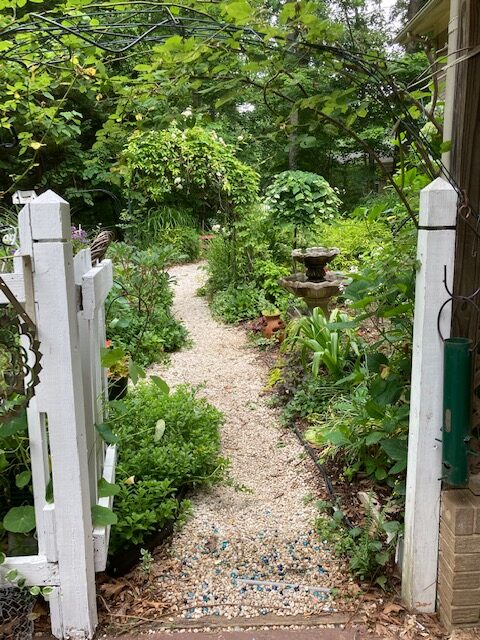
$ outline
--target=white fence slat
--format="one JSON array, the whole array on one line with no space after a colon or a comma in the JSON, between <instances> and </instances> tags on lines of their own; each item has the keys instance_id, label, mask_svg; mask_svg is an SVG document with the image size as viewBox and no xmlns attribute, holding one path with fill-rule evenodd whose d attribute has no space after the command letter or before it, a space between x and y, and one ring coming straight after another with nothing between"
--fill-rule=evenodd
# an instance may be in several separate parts
<instances>
[{"instance_id":1,"label":"white fence slat","mask_svg":"<svg viewBox=\"0 0 480 640\"><path fill-rule=\"evenodd\" d=\"M30 455L31 459L31 467L38 545L38 551L40 555L45 554L49 561L53 561L57 559L55 540L51 541L50 532L50 525L46 525L44 509L46 502L46 491L50 479L48 441L45 420L45 414L40 413L37 408L36 398L34 396L30 401L27 411Z\"/></svg>"},{"instance_id":2,"label":"white fence slat","mask_svg":"<svg viewBox=\"0 0 480 640\"><path fill-rule=\"evenodd\" d=\"M50 562L43 556L39 555L31 556L8 557L5 562L1 565L2 573L12 570L17 570L26 580L26 585L31 586L55 586L60 584L60 578L58 568L58 564ZM0 584L3 583L0 576Z\"/></svg>"},{"instance_id":3,"label":"white fence slat","mask_svg":"<svg viewBox=\"0 0 480 640\"><path fill-rule=\"evenodd\" d=\"M2 274L2 278L20 303L25 303L25 293L24 278L23 273L6 273ZM2 292L0 292L0 304L9 304L8 300Z\"/></svg>"},{"instance_id":4,"label":"white fence slat","mask_svg":"<svg viewBox=\"0 0 480 640\"><path fill-rule=\"evenodd\" d=\"M402 596L411 609L427 613L435 611L442 466L441 437L443 402L443 345L437 330L437 319L441 306L449 297L444 285L444 265L447 273L447 287L452 288L454 265L455 231L457 196L452 186L443 179L438 178L421 191L417 257L420 264L416 281L412 365L411 396L406 494L405 532L402 580ZM446 305L441 316L441 328L444 339L450 336L451 305Z\"/></svg>"},{"instance_id":5,"label":"white fence slat","mask_svg":"<svg viewBox=\"0 0 480 640\"><path fill-rule=\"evenodd\" d=\"M49 604L52 634L57 638L62 639L65 637L64 628L64 624L61 600L61 591L59 587L53 587L51 593L46 598Z\"/></svg>"},{"instance_id":6,"label":"white fence slat","mask_svg":"<svg viewBox=\"0 0 480 640\"><path fill-rule=\"evenodd\" d=\"M111 260L103 260L99 265L94 267L89 271L83 275L82 282L82 298L83 314L85 318L94 320L95 312L104 302L113 284L113 270Z\"/></svg>"},{"instance_id":7,"label":"white fence slat","mask_svg":"<svg viewBox=\"0 0 480 640\"><path fill-rule=\"evenodd\" d=\"M48 560L52 562L58 562L57 538L56 533L55 510L55 505L53 504L45 504L43 511L43 521L45 533L45 554Z\"/></svg>"},{"instance_id":8,"label":"white fence slat","mask_svg":"<svg viewBox=\"0 0 480 640\"><path fill-rule=\"evenodd\" d=\"M107 260L93 268L88 248L73 258L71 240L71 226L68 203L49 190L24 206L19 215L20 250L14 260L15 274L5 274L5 280L36 324L42 359L40 382L27 410L34 500L39 552L37 556L8 557L0 569L0 578L8 570L15 569L26 578L27 584L54 587L49 597L52 631L56 638L82 640L92 638L97 624L95 589L95 571L106 567L110 527L92 527L91 504L112 507L113 497L97 500L97 481L100 476L113 483L115 479L116 447L107 447L96 431L95 425L104 421L108 391L106 372L101 366L100 352L105 343L105 300L113 282L112 263ZM51 465L54 503L45 502ZM0 304L9 302L0 295Z\"/></svg>"},{"instance_id":9,"label":"white fence slat","mask_svg":"<svg viewBox=\"0 0 480 640\"><path fill-rule=\"evenodd\" d=\"M96 419L96 387L94 378L92 374L95 355L91 348L91 329L90 322L84 316L83 312L79 309L77 316L79 331L79 340L81 357L85 415L85 423L88 457L89 479L91 506L97 503L97 484L99 476L97 471L96 458L96 452L97 440L95 427ZM92 270L90 249L83 249L74 258L75 282L77 287L81 288L84 274ZM83 303L83 292L82 294L82 305Z\"/></svg>"},{"instance_id":10,"label":"white fence slat","mask_svg":"<svg viewBox=\"0 0 480 640\"><path fill-rule=\"evenodd\" d=\"M70 241L70 220L68 204L52 192L47 192L28 204L22 211L28 210L33 240L33 262L38 336L42 344L43 366L41 385L47 415L52 465L56 528L64 635L79 639L92 638L97 622L95 592L93 546L91 517L82 375L80 358L72 248Z\"/></svg>"},{"instance_id":11,"label":"white fence slat","mask_svg":"<svg viewBox=\"0 0 480 640\"><path fill-rule=\"evenodd\" d=\"M95 553L95 571L100 572L105 570L107 561L110 532L111 526L104 526L100 527L95 527L93 532ZM116 464L117 450L115 445L110 445L106 450L104 467L103 472L103 478L110 483L115 483L115 468ZM103 507L112 508L114 499L113 496L98 499L98 504Z\"/></svg>"}]
</instances>

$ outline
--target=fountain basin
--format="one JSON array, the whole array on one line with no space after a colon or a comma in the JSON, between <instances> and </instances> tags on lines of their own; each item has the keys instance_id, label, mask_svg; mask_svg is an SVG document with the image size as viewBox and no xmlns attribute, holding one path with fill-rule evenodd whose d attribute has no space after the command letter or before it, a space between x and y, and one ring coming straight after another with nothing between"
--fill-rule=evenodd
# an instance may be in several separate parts
<instances>
[{"instance_id":1,"label":"fountain basin","mask_svg":"<svg viewBox=\"0 0 480 640\"><path fill-rule=\"evenodd\" d=\"M296 296L303 298L310 309L320 307L327 315L328 309L328 305L332 297L336 296L345 282L344 278L335 272L330 272L325 275L325 279L320 282L313 282L303 273L296 273L290 276L286 276L280 280L280 284L291 293Z\"/></svg>"},{"instance_id":2,"label":"fountain basin","mask_svg":"<svg viewBox=\"0 0 480 640\"><path fill-rule=\"evenodd\" d=\"M306 276L308 281L315 283L323 282L327 276L325 269L326 265L330 262L340 253L340 249L334 247L330 248L322 247L312 247L304 249L297 249L293 250L291 255L296 261L304 264L306 269Z\"/></svg>"}]
</instances>

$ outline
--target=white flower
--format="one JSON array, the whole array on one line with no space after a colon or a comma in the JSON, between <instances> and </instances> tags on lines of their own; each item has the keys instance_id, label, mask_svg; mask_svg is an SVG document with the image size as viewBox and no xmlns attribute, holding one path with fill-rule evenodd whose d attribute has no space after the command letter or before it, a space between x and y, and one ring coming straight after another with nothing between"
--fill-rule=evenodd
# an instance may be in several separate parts
<instances>
[{"instance_id":1,"label":"white flower","mask_svg":"<svg viewBox=\"0 0 480 640\"><path fill-rule=\"evenodd\" d=\"M180 177L176 177L174 180L174 184L176 185L181 184L182 181Z\"/></svg>"},{"instance_id":2,"label":"white flower","mask_svg":"<svg viewBox=\"0 0 480 640\"><path fill-rule=\"evenodd\" d=\"M238 141L241 142L244 140L244 136L243 135L239 135L237 138Z\"/></svg>"},{"instance_id":3,"label":"white flower","mask_svg":"<svg viewBox=\"0 0 480 640\"><path fill-rule=\"evenodd\" d=\"M221 225L219 224L215 224L211 226L213 232L219 232L221 229Z\"/></svg>"},{"instance_id":4,"label":"white flower","mask_svg":"<svg viewBox=\"0 0 480 640\"><path fill-rule=\"evenodd\" d=\"M185 117L189 117L192 116L193 113L191 107L188 107L180 114Z\"/></svg>"}]
</instances>

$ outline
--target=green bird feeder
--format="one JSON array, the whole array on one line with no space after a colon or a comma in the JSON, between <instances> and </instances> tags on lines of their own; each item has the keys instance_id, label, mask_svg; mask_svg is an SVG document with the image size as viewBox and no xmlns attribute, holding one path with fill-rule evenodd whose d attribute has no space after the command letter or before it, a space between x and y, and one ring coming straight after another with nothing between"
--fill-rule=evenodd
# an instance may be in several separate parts
<instances>
[{"instance_id":1,"label":"green bird feeder","mask_svg":"<svg viewBox=\"0 0 480 640\"><path fill-rule=\"evenodd\" d=\"M468 453L470 434L471 395L472 367L472 340L465 338L449 338L444 341L444 380L443 403L443 479L446 485L457 488L467 487L468 483Z\"/></svg>"}]
</instances>

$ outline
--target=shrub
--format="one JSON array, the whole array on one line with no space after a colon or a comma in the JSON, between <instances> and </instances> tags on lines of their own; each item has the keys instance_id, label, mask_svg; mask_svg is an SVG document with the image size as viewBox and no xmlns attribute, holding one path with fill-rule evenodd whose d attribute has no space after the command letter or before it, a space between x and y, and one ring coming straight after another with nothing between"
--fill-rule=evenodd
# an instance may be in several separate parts
<instances>
[{"instance_id":1,"label":"shrub","mask_svg":"<svg viewBox=\"0 0 480 640\"><path fill-rule=\"evenodd\" d=\"M122 549L126 543L136 544L142 542L149 533L161 528L176 517L179 508L176 495L180 489L207 486L223 478L227 463L219 455L222 414L205 400L198 398L195 391L187 387L179 387L171 395L163 381L155 380L141 383L122 401L112 403L109 425L118 437L119 457L117 468L117 481L121 488L115 499L115 511L118 516L118 524L112 529L111 548L112 553Z\"/></svg>"},{"instance_id":2,"label":"shrub","mask_svg":"<svg viewBox=\"0 0 480 640\"><path fill-rule=\"evenodd\" d=\"M235 147L226 143L215 131L196 127L181 130L174 124L168 129L159 131L137 132L132 135L123 155L126 179L135 201L144 208L146 202L162 204L189 210L200 220L218 219L226 222L234 219L257 199L259 176L253 169L236 158Z\"/></svg>"},{"instance_id":3,"label":"shrub","mask_svg":"<svg viewBox=\"0 0 480 640\"><path fill-rule=\"evenodd\" d=\"M128 242L140 248L145 249L157 245L164 245L168 244L178 249L178 244L171 240L166 242L165 235L175 230L188 229L194 233L198 223L196 218L189 209L168 205L157 205L149 208L145 211L144 207L139 211L128 210L121 213L122 227ZM180 250L178 252L184 254L188 252ZM177 237L174 233L172 239ZM178 235L182 235L181 230Z\"/></svg>"},{"instance_id":4,"label":"shrub","mask_svg":"<svg viewBox=\"0 0 480 640\"><path fill-rule=\"evenodd\" d=\"M235 323L243 320L247 320L261 315L263 309L266 305L266 301L262 291L254 286L244 285L240 285L237 287L230 285L226 290L218 292L212 299L211 307L213 314L228 323Z\"/></svg>"},{"instance_id":5,"label":"shrub","mask_svg":"<svg viewBox=\"0 0 480 640\"><path fill-rule=\"evenodd\" d=\"M314 228L315 244L328 247L338 247L341 252L331 263L332 268L348 271L363 267L367 261L375 261L381 252L381 247L390 242L392 237L390 229L384 224L380 222L369 222L365 218L358 216L357 217L337 219L333 222L321 222Z\"/></svg>"},{"instance_id":6,"label":"shrub","mask_svg":"<svg viewBox=\"0 0 480 640\"><path fill-rule=\"evenodd\" d=\"M161 359L162 353L173 351L179 348L185 343L187 335L186 329L173 316L170 309L173 297L170 287L170 279L165 267L175 254L171 247L159 247L141 251L129 245L117 243L109 248L109 255L113 260L115 269L114 286L108 297L106 306L107 328L107 336L116 346L121 347L139 364L146 365Z\"/></svg>"},{"instance_id":7,"label":"shrub","mask_svg":"<svg viewBox=\"0 0 480 640\"><path fill-rule=\"evenodd\" d=\"M338 212L341 202L335 191L322 176L314 173L294 170L289 170L278 174L266 190L266 204L276 222L284 225L288 224L294 227L310 227L319 219L333 218L334 214Z\"/></svg>"},{"instance_id":8,"label":"shrub","mask_svg":"<svg viewBox=\"0 0 480 640\"><path fill-rule=\"evenodd\" d=\"M172 247L179 256L178 261L185 262L192 262L198 260L200 253L200 235L196 230L190 227L176 227L172 228L165 228L159 237L159 242Z\"/></svg>"}]
</instances>

